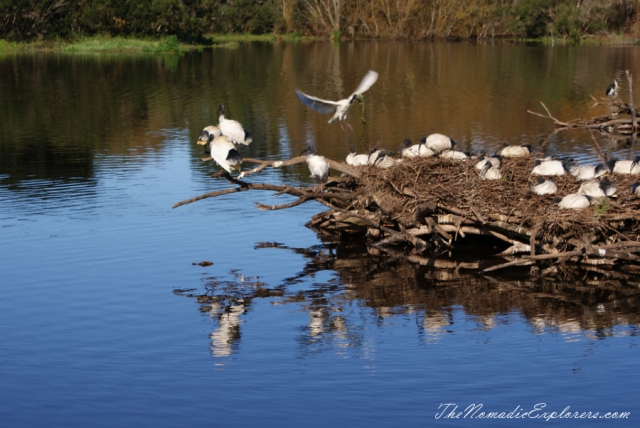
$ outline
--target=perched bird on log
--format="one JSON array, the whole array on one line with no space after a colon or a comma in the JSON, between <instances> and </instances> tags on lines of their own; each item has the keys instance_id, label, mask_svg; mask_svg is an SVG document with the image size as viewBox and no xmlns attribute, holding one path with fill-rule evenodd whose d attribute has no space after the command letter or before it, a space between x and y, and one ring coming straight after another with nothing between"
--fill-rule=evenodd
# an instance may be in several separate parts
<instances>
[{"instance_id":1,"label":"perched bird on log","mask_svg":"<svg viewBox=\"0 0 640 428\"><path fill-rule=\"evenodd\" d=\"M606 88L606 95L610 97L614 98L618 95L618 91L619 87L617 78L614 78L614 82Z\"/></svg>"},{"instance_id":2,"label":"perched bird on log","mask_svg":"<svg viewBox=\"0 0 640 428\"><path fill-rule=\"evenodd\" d=\"M425 140L424 144L428 148L436 153L441 153L447 150L451 150L455 147L456 142L449 137L442 134L435 133L429 135Z\"/></svg>"},{"instance_id":3,"label":"perched bird on log","mask_svg":"<svg viewBox=\"0 0 640 428\"><path fill-rule=\"evenodd\" d=\"M347 165L354 166L360 166L368 164L369 154L356 154L356 151L351 141L349 141L350 147L350 154L346 156L346 161Z\"/></svg>"},{"instance_id":4,"label":"perched bird on log","mask_svg":"<svg viewBox=\"0 0 640 428\"><path fill-rule=\"evenodd\" d=\"M324 182L327 180L329 172L329 164L324 156L320 156L315 154L315 148L313 145L309 145L302 153L301 155L307 155L307 163L311 176L314 180L314 193L318 180L320 183L320 191L322 192L323 188L322 187Z\"/></svg>"},{"instance_id":5,"label":"perched bird on log","mask_svg":"<svg viewBox=\"0 0 640 428\"><path fill-rule=\"evenodd\" d=\"M582 184L579 188L577 193L589 196L595 198L608 197L612 196L617 192L617 188L608 181L599 182L595 181L589 181Z\"/></svg>"},{"instance_id":6,"label":"perched bird on log","mask_svg":"<svg viewBox=\"0 0 640 428\"><path fill-rule=\"evenodd\" d=\"M422 157L430 157L435 155L435 152L428 148L425 144L426 138L422 137L419 144L412 144L412 139L406 138L401 144L399 150L403 158Z\"/></svg>"},{"instance_id":7,"label":"perched bird on log","mask_svg":"<svg viewBox=\"0 0 640 428\"><path fill-rule=\"evenodd\" d=\"M221 135L218 126L207 126L202 130L198 140L196 144L204 145L205 153L210 153L209 142L209 136L213 134L215 138L216 137Z\"/></svg>"},{"instance_id":8,"label":"perched bird on log","mask_svg":"<svg viewBox=\"0 0 640 428\"><path fill-rule=\"evenodd\" d=\"M553 180L549 179L539 178L537 182L530 189L531 192L540 195L544 195L555 194L557 190L557 186Z\"/></svg>"},{"instance_id":9,"label":"perched bird on log","mask_svg":"<svg viewBox=\"0 0 640 428\"><path fill-rule=\"evenodd\" d=\"M616 160L614 159L609 161L609 167L612 172L616 174L627 175L635 175L640 174L640 155L636 155L632 160Z\"/></svg>"},{"instance_id":10,"label":"perched bird on log","mask_svg":"<svg viewBox=\"0 0 640 428\"><path fill-rule=\"evenodd\" d=\"M589 207L591 204L591 197L586 195L574 194L567 194L563 199L557 198L559 208L564 209L571 209L580 210Z\"/></svg>"},{"instance_id":11,"label":"perched bird on log","mask_svg":"<svg viewBox=\"0 0 640 428\"><path fill-rule=\"evenodd\" d=\"M230 138L224 135L216 136L213 133L209 134L208 144L211 156L216 163L227 172L231 174L231 170L240 172L242 162L242 158Z\"/></svg>"},{"instance_id":12,"label":"perched bird on log","mask_svg":"<svg viewBox=\"0 0 640 428\"><path fill-rule=\"evenodd\" d=\"M504 142L503 146L499 153L502 157L522 157L530 155L532 150L530 145L524 145L518 146L510 145L506 142Z\"/></svg>"},{"instance_id":13,"label":"perched bird on log","mask_svg":"<svg viewBox=\"0 0 640 428\"><path fill-rule=\"evenodd\" d=\"M242 125L237 121L225 118L224 114L225 108L222 103L219 108L219 122L218 127L221 134L230 138L233 143L238 144L243 144L248 146L252 142L252 138L249 133L245 131Z\"/></svg>"},{"instance_id":14,"label":"perched bird on log","mask_svg":"<svg viewBox=\"0 0 640 428\"><path fill-rule=\"evenodd\" d=\"M378 80L378 73L372 70L369 70L353 93L346 98L338 101L333 101L321 99L313 96L308 95L297 89L295 91L301 102L307 106L323 114L327 114L334 113L328 123L335 121L342 121L347 117L347 113L352 103L356 100L361 101L361 95L369 89Z\"/></svg>"}]
</instances>

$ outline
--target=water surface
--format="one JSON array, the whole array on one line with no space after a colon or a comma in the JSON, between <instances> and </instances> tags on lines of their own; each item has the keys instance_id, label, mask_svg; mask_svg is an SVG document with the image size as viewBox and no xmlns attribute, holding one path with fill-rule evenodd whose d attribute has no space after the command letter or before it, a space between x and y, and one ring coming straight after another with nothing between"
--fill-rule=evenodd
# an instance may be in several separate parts
<instances>
[{"instance_id":1,"label":"water surface","mask_svg":"<svg viewBox=\"0 0 640 428\"><path fill-rule=\"evenodd\" d=\"M217 107L225 102L228 117L241 121L254 135L254 144L241 150L243 156L283 160L298 154L312 141L322 155L342 160L350 138L359 152L379 144L393 149L403 140L438 131L453 136L465 150L492 150L504 142L532 144L540 154L569 154L586 163L598 161L592 137L608 152L622 158L638 152L627 140L576 131L554 133L553 123L527 113L527 109L542 112L541 100L556 117L567 120L607 113L603 106L592 107L616 74L639 70L636 47L541 47L537 46L360 42L356 43L250 44L175 57L108 55L22 55L0 57L0 320L4 333L0 355L0 416L3 426L265 426L401 426L423 424L450 426L543 426L541 417L502 421L477 419L478 413L450 418L456 404L459 412L476 403L491 412L554 412L631 412L629 419L589 421L598 426L636 426L638 413L638 276L596 267L583 272L567 266L531 281L518 270L495 278L476 275L453 262L442 268L420 266L374 253L357 241L338 242L318 236L303 225L324 207L313 202L283 211L259 211L253 202L280 204L292 199L267 192L236 193L171 209L172 204L199 194L231 187L225 180L208 177L218 168L202 161L202 147L194 144L203 126L217 123ZM299 104L294 88L332 100L348 95L370 67L381 77L349 115L352 132ZM248 178L253 182L311 185L304 166L266 171ZM582 420L550 421L565 426L585 426Z\"/></svg>"}]
</instances>

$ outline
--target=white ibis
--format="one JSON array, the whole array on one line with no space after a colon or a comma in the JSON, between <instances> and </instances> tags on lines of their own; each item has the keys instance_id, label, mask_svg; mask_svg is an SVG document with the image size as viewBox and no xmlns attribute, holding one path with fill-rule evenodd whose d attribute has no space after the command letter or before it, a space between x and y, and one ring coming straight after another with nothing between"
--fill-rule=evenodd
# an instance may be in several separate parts
<instances>
[{"instance_id":1,"label":"white ibis","mask_svg":"<svg viewBox=\"0 0 640 428\"><path fill-rule=\"evenodd\" d=\"M636 155L633 160L611 160L609 166L612 172L616 174L627 175L635 175L640 174L640 155Z\"/></svg>"},{"instance_id":2,"label":"white ibis","mask_svg":"<svg viewBox=\"0 0 640 428\"><path fill-rule=\"evenodd\" d=\"M640 182L635 182L631 187L631 193L637 196L640 196Z\"/></svg>"},{"instance_id":3,"label":"white ibis","mask_svg":"<svg viewBox=\"0 0 640 428\"><path fill-rule=\"evenodd\" d=\"M297 89L295 91L300 101L308 107L323 114L327 114L334 113L328 123L335 121L342 121L347 117L347 113L352 103L356 100L361 101L361 95L369 89L378 80L378 73L372 70L369 70L353 93L346 98L338 101L332 101L323 99L308 95Z\"/></svg>"},{"instance_id":4,"label":"white ibis","mask_svg":"<svg viewBox=\"0 0 640 428\"><path fill-rule=\"evenodd\" d=\"M437 153L440 153L446 150L452 150L456 143L451 138L447 136L442 134L435 133L429 135L425 140L424 144L431 150Z\"/></svg>"},{"instance_id":5,"label":"white ibis","mask_svg":"<svg viewBox=\"0 0 640 428\"><path fill-rule=\"evenodd\" d=\"M412 140L408 138L404 140L400 147L400 151L403 158L422 157L431 157L435 155L435 152L430 149L426 147L425 143L426 139L424 137L420 139L420 144L412 144Z\"/></svg>"},{"instance_id":6,"label":"white ibis","mask_svg":"<svg viewBox=\"0 0 640 428\"><path fill-rule=\"evenodd\" d=\"M519 145L521 146L514 145L510 145L506 142L504 142L503 146L499 153L502 157L522 157L529 156L532 150L530 145Z\"/></svg>"},{"instance_id":7,"label":"white ibis","mask_svg":"<svg viewBox=\"0 0 640 428\"><path fill-rule=\"evenodd\" d=\"M369 154L356 154L356 150L350 140L350 154L346 156L346 161L347 165L354 166L360 166L368 164Z\"/></svg>"},{"instance_id":8,"label":"white ibis","mask_svg":"<svg viewBox=\"0 0 640 428\"><path fill-rule=\"evenodd\" d=\"M612 196L617 192L617 188L614 185L607 181L600 182L594 181L587 181L580 186L577 193L589 196L594 198L598 198Z\"/></svg>"},{"instance_id":9,"label":"white ibis","mask_svg":"<svg viewBox=\"0 0 640 428\"><path fill-rule=\"evenodd\" d=\"M242 125L237 121L225 118L224 114L225 108L222 103L219 108L219 122L218 127L221 134L230 138L233 143L238 144L243 144L248 146L252 142L252 138L249 133L245 131Z\"/></svg>"},{"instance_id":10,"label":"white ibis","mask_svg":"<svg viewBox=\"0 0 640 428\"><path fill-rule=\"evenodd\" d=\"M538 160L534 163L534 167L531 172L532 175L549 176L560 176L566 174L566 165L564 161L551 159L547 159L545 160Z\"/></svg>"},{"instance_id":11,"label":"white ibis","mask_svg":"<svg viewBox=\"0 0 640 428\"><path fill-rule=\"evenodd\" d=\"M609 167L603 164L599 164L597 165L586 165L578 167L570 173L577 178L576 179L580 181L587 180L591 180L599 177L609 172Z\"/></svg>"},{"instance_id":12,"label":"white ibis","mask_svg":"<svg viewBox=\"0 0 640 428\"><path fill-rule=\"evenodd\" d=\"M208 126L203 129L197 141L197 144L205 146L205 153L208 153L210 151L209 146L209 136L214 134L214 138L221 135L218 126Z\"/></svg>"},{"instance_id":13,"label":"white ibis","mask_svg":"<svg viewBox=\"0 0 640 428\"><path fill-rule=\"evenodd\" d=\"M503 177L498 167L494 166L491 162L486 162L480 172L480 175L483 180L497 180Z\"/></svg>"},{"instance_id":14,"label":"white ibis","mask_svg":"<svg viewBox=\"0 0 640 428\"><path fill-rule=\"evenodd\" d=\"M473 166L477 169L481 171L484 169L485 165L489 164L494 167L498 168L502 165L502 160L501 155L486 156L486 155L483 151L478 158L478 162Z\"/></svg>"},{"instance_id":15,"label":"white ibis","mask_svg":"<svg viewBox=\"0 0 640 428\"><path fill-rule=\"evenodd\" d=\"M314 180L314 192L318 181L320 182L320 190L322 193L322 184L327 180L329 172L329 164L324 156L315 155L315 148L313 145L309 145L306 150L302 152L303 155L307 155L307 163L311 176Z\"/></svg>"},{"instance_id":16,"label":"white ibis","mask_svg":"<svg viewBox=\"0 0 640 428\"><path fill-rule=\"evenodd\" d=\"M572 209L579 210L587 208L591 205L591 197L586 195L576 194L568 194L563 198L559 201L558 206L562 209Z\"/></svg>"},{"instance_id":17,"label":"white ibis","mask_svg":"<svg viewBox=\"0 0 640 428\"><path fill-rule=\"evenodd\" d=\"M222 168L230 174L232 170L240 172L242 159L234 144L229 137L223 135L215 137L214 134L210 134L208 144L211 156L216 163Z\"/></svg>"},{"instance_id":18,"label":"white ibis","mask_svg":"<svg viewBox=\"0 0 640 428\"><path fill-rule=\"evenodd\" d=\"M441 152L440 153L440 157L444 159L463 160L467 159L468 155L464 152L456 150L445 150Z\"/></svg>"},{"instance_id":19,"label":"white ibis","mask_svg":"<svg viewBox=\"0 0 640 428\"><path fill-rule=\"evenodd\" d=\"M614 98L617 96L619 87L617 78L614 78L614 82L606 88L606 95L610 97Z\"/></svg>"},{"instance_id":20,"label":"white ibis","mask_svg":"<svg viewBox=\"0 0 640 428\"><path fill-rule=\"evenodd\" d=\"M530 190L534 193L538 195L544 195L555 194L557 190L557 186L553 180L549 179L539 178L537 182L532 186Z\"/></svg>"}]
</instances>

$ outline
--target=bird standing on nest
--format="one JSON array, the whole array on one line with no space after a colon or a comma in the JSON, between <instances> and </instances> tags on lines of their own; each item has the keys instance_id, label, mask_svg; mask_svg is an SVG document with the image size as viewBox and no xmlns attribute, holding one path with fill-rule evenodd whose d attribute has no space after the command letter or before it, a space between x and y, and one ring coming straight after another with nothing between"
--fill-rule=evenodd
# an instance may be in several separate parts
<instances>
[{"instance_id":1,"label":"bird standing on nest","mask_svg":"<svg viewBox=\"0 0 640 428\"><path fill-rule=\"evenodd\" d=\"M225 108L222 103L219 108L219 122L218 127L221 134L230 138L233 143L238 144L243 144L248 146L252 141L252 138L248 132L244 130L243 126L237 121L224 118Z\"/></svg>"},{"instance_id":2,"label":"bird standing on nest","mask_svg":"<svg viewBox=\"0 0 640 428\"><path fill-rule=\"evenodd\" d=\"M313 145L309 145L302 153L301 155L307 155L307 163L311 176L314 180L314 193L315 191L318 180L320 183L320 192L324 191L323 190L323 183L327 180L329 172L329 164L324 156L315 155L315 148Z\"/></svg>"},{"instance_id":3,"label":"bird standing on nest","mask_svg":"<svg viewBox=\"0 0 640 428\"><path fill-rule=\"evenodd\" d=\"M614 78L614 82L610 85L608 87L606 90L606 95L612 98L614 98L618 95L618 91L619 87L617 78Z\"/></svg>"},{"instance_id":4,"label":"bird standing on nest","mask_svg":"<svg viewBox=\"0 0 640 428\"><path fill-rule=\"evenodd\" d=\"M346 119L348 111L352 103L356 100L362 102L361 98L362 94L368 90L378 79L378 73L370 69L364 77L354 92L347 98L337 101L324 100L313 96L308 95L297 89L295 91L301 102L307 106L323 114L327 114L334 113L332 117L328 122L339 121Z\"/></svg>"},{"instance_id":5,"label":"bird standing on nest","mask_svg":"<svg viewBox=\"0 0 640 428\"><path fill-rule=\"evenodd\" d=\"M231 173L232 170L239 172L241 168L242 159L239 153L229 137L223 135L215 136L212 132L209 136L207 145L209 146L211 156L216 163L228 173Z\"/></svg>"}]
</instances>

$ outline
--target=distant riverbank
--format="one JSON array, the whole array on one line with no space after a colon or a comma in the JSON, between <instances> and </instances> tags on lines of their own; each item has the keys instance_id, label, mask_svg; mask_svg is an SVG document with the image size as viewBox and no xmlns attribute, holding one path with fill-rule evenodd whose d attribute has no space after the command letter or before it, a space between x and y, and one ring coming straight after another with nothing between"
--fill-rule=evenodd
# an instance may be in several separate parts
<instances>
[{"instance_id":1,"label":"distant riverbank","mask_svg":"<svg viewBox=\"0 0 640 428\"><path fill-rule=\"evenodd\" d=\"M237 34L210 35L203 39L203 44L189 44L180 42L176 35L157 38L139 38L118 36L100 35L67 40L62 39L21 42L11 42L0 39L0 53L53 52L69 53L90 52L120 53L176 54L213 47L221 47L232 48L237 47L239 42L256 41L269 42L284 41L295 42L324 39L304 36L297 33L281 35L270 34L266 35ZM609 34L601 37L583 37L579 44L592 45L636 45L640 42L638 38ZM544 37L532 39L502 38L492 39L482 39L482 43L493 43L497 42L510 43L537 43L549 45L576 44L572 39ZM354 40L344 37L333 42Z\"/></svg>"}]
</instances>

